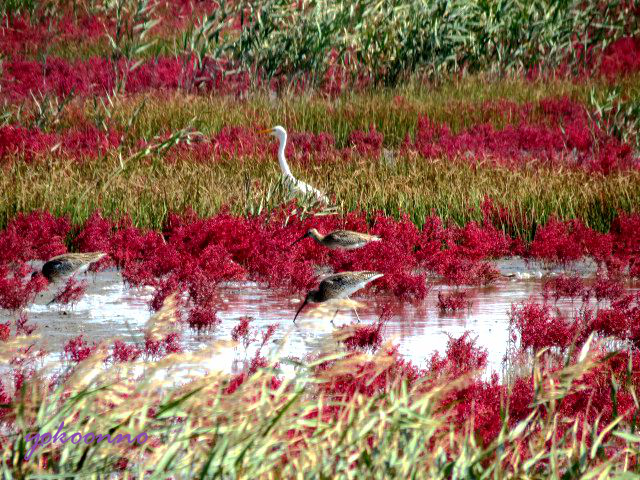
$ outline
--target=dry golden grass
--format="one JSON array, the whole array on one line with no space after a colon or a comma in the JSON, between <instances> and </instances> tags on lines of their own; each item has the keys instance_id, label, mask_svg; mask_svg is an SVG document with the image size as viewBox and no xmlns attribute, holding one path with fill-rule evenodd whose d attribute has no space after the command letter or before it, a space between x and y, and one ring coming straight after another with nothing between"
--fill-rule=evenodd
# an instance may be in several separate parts
<instances>
[{"instance_id":1,"label":"dry golden grass","mask_svg":"<svg viewBox=\"0 0 640 480\"><path fill-rule=\"evenodd\" d=\"M595 229L606 230L617 211L636 211L640 202L640 172L630 172L599 176L578 170L533 168L516 170L488 165L476 168L463 162L400 158L392 166L383 160L356 160L304 167L290 162L295 175L334 196L341 211L360 209L370 212L380 210L395 216L407 213L418 226L433 212L444 219L460 223L483 219L479 207L487 195L524 219L517 234L528 237L533 222L543 224L550 215L581 219ZM256 213L261 208L271 208L285 199L275 192L280 176L276 161L233 160L214 160L208 163L196 163L184 158L171 163L147 158L133 160L123 167L116 156L108 156L99 160L80 163L50 159L27 164L19 161L6 168L0 180L0 224L4 225L17 213L43 208L59 215L69 215L74 222L82 222L97 208L107 215L128 213L137 225L159 228L170 211L182 211L189 207L204 216L213 215L227 204L235 214Z\"/></svg>"},{"instance_id":2,"label":"dry golden grass","mask_svg":"<svg viewBox=\"0 0 640 480\"><path fill-rule=\"evenodd\" d=\"M292 131L327 132L335 136L337 146L344 146L348 136L354 129L367 130L372 125L384 135L386 147L400 144L407 134L414 134L418 115L425 115L437 123L447 123L454 133L485 121L500 129L510 120L501 114L503 107L489 108L483 103L505 100L518 104L565 96L581 103L587 104L591 87L601 91L608 86L605 81L596 79L586 82L576 83L566 79L552 79L530 81L519 78L496 78L488 74L478 74L435 84L416 80L398 88L348 93L336 98L328 98L315 92L287 92L277 97L254 91L245 99L215 94L192 95L184 92L144 94L118 98L111 109L114 125L127 131L132 138L148 137L191 126L206 134L218 131L226 126L271 126L279 124ZM640 90L640 76L630 76L620 81L620 86L629 93ZM101 113L87 102L84 109L90 118ZM128 123L143 101L144 105L129 129Z\"/></svg>"},{"instance_id":3,"label":"dry golden grass","mask_svg":"<svg viewBox=\"0 0 640 480\"><path fill-rule=\"evenodd\" d=\"M440 85L417 82L398 88L351 93L335 98L327 98L314 92L298 93L291 92L276 98L257 91L245 99L216 95L190 95L185 93L147 94L118 99L112 110L112 118L117 126L124 127L144 100L144 106L129 132L133 138L146 137L186 127L195 118L194 127L206 134L216 132L225 126L269 126L280 124L293 131L327 132L333 134L338 146L344 146L348 136L354 129L367 130L373 124L384 136L386 146L394 146L402 142L407 134L414 134L418 115L425 115L434 121L448 123L454 132L481 122L493 123L497 127L502 127L506 120L499 113L500 109L487 109L482 107L482 102L506 99L516 103L534 102L542 98L565 96L581 101L586 101L591 84L575 84L565 80L529 82L518 79L490 80L485 74L448 82ZM91 116L96 114L91 105L87 105L87 114Z\"/></svg>"}]
</instances>

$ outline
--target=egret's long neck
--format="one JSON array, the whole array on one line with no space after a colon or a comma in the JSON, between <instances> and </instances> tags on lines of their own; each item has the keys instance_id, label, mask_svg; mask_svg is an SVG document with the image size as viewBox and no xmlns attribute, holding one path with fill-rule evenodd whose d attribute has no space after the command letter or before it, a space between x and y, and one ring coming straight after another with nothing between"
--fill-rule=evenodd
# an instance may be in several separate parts
<instances>
[{"instance_id":1,"label":"egret's long neck","mask_svg":"<svg viewBox=\"0 0 640 480\"><path fill-rule=\"evenodd\" d=\"M286 133L278 138L280 141L278 151L278 156L279 164L283 174L287 176L292 176L292 174L289 167L285 157L285 150L287 139Z\"/></svg>"}]
</instances>

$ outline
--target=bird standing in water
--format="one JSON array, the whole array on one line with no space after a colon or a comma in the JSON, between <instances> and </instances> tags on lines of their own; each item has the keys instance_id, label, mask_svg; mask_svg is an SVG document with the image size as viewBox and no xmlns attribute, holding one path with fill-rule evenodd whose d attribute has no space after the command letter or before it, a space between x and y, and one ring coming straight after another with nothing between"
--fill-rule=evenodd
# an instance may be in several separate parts
<instances>
[{"instance_id":1,"label":"bird standing in water","mask_svg":"<svg viewBox=\"0 0 640 480\"><path fill-rule=\"evenodd\" d=\"M381 241L380 237L368 234L346 230L337 230L325 235L320 234L317 229L313 228L307 231L307 233L292 244L293 245L306 238L313 238L316 242L325 246L330 249L338 249L351 250L359 248L373 241Z\"/></svg>"},{"instance_id":2,"label":"bird standing in water","mask_svg":"<svg viewBox=\"0 0 640 480\"><path fill-rule=\"evenodd\" d=\"M293 191L305 198L311 198L320 203L329 204L329 199L323 192L302 181L295 178L291 172L285 157L285 150L287 139L287 131L281 126L276 126L272 128L260 131L261 134L268 134L274 136L279 139L278 158L280 168L282 172L285 184Z\"/></svg>"},{"instance_id":3,"label":"bird standing in water","mask_svg":"<svg viewBox=\"0 0 640 480\"><path fill-rule=\"evenodd\" d=\"M312 290L307 294L303 303L298 310L294 318L294 324L302 309L309 303L320 303L336 299L345 299L371 282L383 276L381 273L369 271L357 271L353 272L344 272L332 275L324 279L319 285L317 290ZM331 321L332 324L339 310L337 309ZM353 308L359 323L360 319L355 308Z\"/></svg>"},{"instance_id":4,"label":"bird standing in water","mask_svg":"<svg viewBox=\"0 0 640 480\"><path fill-rule=\"evenodd\" d=\"M87 253L68 253L56 256L45 262L40 273L51 283L63 278L86 271L90 265L102 259L107 254L102 252L91 252Z\"/></svg>"}]
</instances>

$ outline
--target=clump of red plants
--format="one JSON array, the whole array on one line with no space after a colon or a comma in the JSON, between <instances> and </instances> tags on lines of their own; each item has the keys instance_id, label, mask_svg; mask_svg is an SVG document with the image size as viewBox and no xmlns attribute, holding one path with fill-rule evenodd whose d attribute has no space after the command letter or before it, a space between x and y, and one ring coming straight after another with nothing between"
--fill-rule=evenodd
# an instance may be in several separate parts
<instances>
[{"instance_id":1,"label":"clump of red plants","mask_svg":"<svg viewBox=\"0 0 640 480\"><path fill-rule=\"evenodd\" d=\"M79 280L72 276L67 281L64 286L56 295L52 302L58 303L64 305L77 303L84 294L88 286L88 282L85 280Z\"/></svg>"},{"instance_id":2,"label":"clump of red plants","mask_svg":"<svg viewBox=\"0 0 640 480\"><path fill-rule=\"evenodd\" d=\"M63 355L66 360L75 363L79 363L91 356L98 346L94 343L89 345L82 334L73 338L68 341L63 348Z\"/></svg>"},{"instance_id":3,"label":"clump of red plants","mask_svg":"<svg viewBox=\"0 0 640 480\"><path fill-rule=\"evenodd\" d=\"M455 312L470 307L470 302L465 291L453 291L449 293L444 293L439 290L438 295L437 306L441 313L449 312Z\"/></svg>"},{"instance_id":4,"label":"clump of red plants","mask_svg":"<svg viewBox=\"0 0 640 480\"><path fill-rule=\"evenodd\" d=\"M169 354L182 352L183 348L181 343L182 339L180 333L174 332L168 334L161 338L153 338L149 335L145 335L143 344L131 343L127 343L120 339L115 339L110 348L110 353L104 362L111 363L117 363L132 362L143 358L149 360L157 360Z\"/></svg>"},{"instance_id":5,"label":"clump of red plants","mask_svg":"<svg viewBox=\"0 0 640 480\"><path fill-rule=\"evenodd\" d=\"M183 347L181 343L182 338L179 332L172 332L159 339L154 339L149 336L145 336L144 349L144 353L148 359L158 359L173 353L179 353L183 351Z\"/></svg>"},{"instance_id":6,"label":"clump of red plants","mask_svg":"<svg viewBox=\"0 0 640 480\"><path fill-rule=\"evenodd\" d=\"M554 347L560 349L566 349L577 336L578 324L559 312L554 312L549 305L531 301L511 306L510 319L512 331L512 341L519 341L520 348L524 350L538 351L544 348Z\"/></svg>"},{"instance_id":7,"label":"clump of red plants","mask_svg":"<svg viewBox=\"0 0 640 480\"><path fill-rule=\"evenodd\" d=\"M6 341L10 338L11 330L11 324L12 323L9 322L5 323L0 323L0 341Z\"/></svg>"},{"instance_id":8,"label":"clump of red plants","mask_svg":"<svg viewBox=\"0 0 640 480\"><path fill-rule=\"evenodd\" d=\"M557 302L560 298L566 298L573 299L584 296L586 292L586 288L583 280L578 276L569 276L564 274L555 278L548 280L543 283L543 296L546 300L551 294Z\"/></svg>"},{"instance_id":9,"label":"clump of red plants","mask_svg":"<svg viewBox=\"0 0 640 480\"><path fill-rule=\"evenodd\" d=\"M214 328L222 322L217 316L216 311L211 308L200 306L195 306L189 313L187 320L189 327L198 331L209 330L216 329Z\"/></svg>"},{"instance_id":10,"label":"clump of red plants","mask_svg":"<svg viewBox=\"0 0 640 480\"><path fill-rule=\"evenodd\" d=\"M593 295L598 302L605 300L614 301L620 298L624 293L624 285L619 279L609 278L599 275L591 288Z\"/></svg>"},{"instance_id":11,"label":"clump of red plants","mask_svg":"<svg viewBox=\"0 0 640 480\"><path fill-rule=\"evenodd\" d=\"M607 338L625 345L631 345L635 348L640 347L640 293L619 293L618 286L614 286L612 298L608 307L589 304L589 295L583 295L579 308L566 312L552 307L545 302L541 303L531 300L512 306L510 317L512 335L519 338L520 347L525 350L537 351L544 348L553 348L564 353L570 345L581 346L591 334L601 338Z\"/></svg>"},{"instance_id":12,"label":"clump of red plants","mask_svg":"<svg viewBox=\"0 0 640 480\"><path fill-rule=\"evenodd\" d=\"M582 168L595 172L606 173L620 169L637 168L631 146L623 143L599 129L583 106L566 98L541 100L537 106L526 104L521 107L521 117L530 117L527 121L508 125L499 131L490 124L475 125L467 130L454 134L447 124L435 124L426 117L419 117L414 140L406 139L405 148L416 151L426 158L447 158L473 162L490 160L506 166L513 167L530 163L534 158L536 163L549 166L559 165Z\"/></svg>"},{"instance_id":13,"label":"clump of red plants","mask_svg":"<svg viewBox=\"0 0 640 480\"><path fill-rule=\"evenodd\" d=\"M41 276L28 277L32 270L22 262L46 259L67 250L63 239L71 237L71 244L76 251L103 251L108 254L100 265L114 264L121 269L124 280L134 286L151 286L156 290L150 306L157 310L167 296L176 291L186 295L187 321L194 329L215 328L218 284L227 281L254 280L301 294L318 285L314 266L328 266L334 271L373 270L385 275L371 284L359 296L372 289L387 292L402 300L421 301L429 291L428 275L436 275L450 285L485 285L497 281L501 276L489 259L518 254L529 258L564 264L592 256L614 280L627 271L632 275L639 264L640 240L635 232L640 231L640 214L621 214L614 220L610 233L595 232L576 220L564 221L553 219L537 228L533 242L527 245L508 236L493 225L489 216L481 223L471 222L463 226L445 226L437 216L427 217L421 230L407 218L395 219L377 213L351 212L344 216L312 216L302 219L291 213L295 203L271 212L252 217L236 216L223 212L209 218L200 218L192 212L170 215L162 232L137 228L126 215L117 221L108 220L96 212L81 226L72 231L67 220L38 212L18 216L0 234L0 303L5 308L20 309L47 284ZM310 240L300 241L290 248L311 227L324 233L341 228L372 233L384 239L353 251L332 251ZM579 281L562 277L548 283L547 291L558 298L579 296ZM601 280L595 291L601 297L615 295L615 289L606 294ZM70 300L80 295L79 285L71 285Z\"/></svg>"},{"instance_id":14,"label":"clump of red plants","mask_svg":"<svg viewBox=\"0 0 640 480\"><path fill-rule=\"evenodd\" d=\"M115 363L119 363L130 362L137 360L143 353L143 349L138 346L134 344L129 344L119 339L118 339L113 342L111 356L110 360Z\"/></svg>"},{"instance_id":15,"label":"clump of red plants","mask_svg":"<svg viewBox=\"0 0 640 480\"><path fill-rule=\"evenodd\" d=\"M345 345L348 350L365 350L369 349L374 351L378 349L382 344L383 339L382 330L384 323L383 321L379 321L368 325L364 324L350 325L343 326L339 328L339 336L344 331L346 332L346 336L340 341Z\"/></svg>"},{"instance_id":16,"label":"clump of red plants","mask_svg":"<svg viewBox=\"0 0 640 480\"><path fill-rule=\"evenodd\" d=\"M257 331L251 328L250 324L254 319L251 317L245 316L240 318L237 325L232 329L231 333L231 337L233 341L237 342L241 342L245 349L246 350L249 346L257 337Z\"/></svg>"},{"instance_id":17,"label":"clump of red plants","mask_svg":"<svg viewBox=\"0 0 640 480\"><path fill-rule=\"evenodd\" d=\"M43 211L27 214L17 214L0 233L0 265L14 264L21 261L25 262L31 260L47 260L52 257L66 252L65 238L69 233L71 226L69 220L65 217L55 217L48 212Z\"/></svg>"},{"instance_id":18,"label":"clump of red plants","mask_svg":"<svg viewBox=\"0 0 640 480\"><path fill-rule=\"evenodd\" d=\"M14 125L0 126L0 161L6 158L12 158L18 156L29 162L34 161L37 157L50 153L54 148L58 157L79 161L99 156L109 150L114 149L120 144L121 135L115 131L104 132L91 125L80 125L68 130L57 133L47 133L35 128L29 129Z\"/></svg>"},{"instance_id":19,"label":"clump of red plants","mask_svg":"<svg viewBox=\"0 0 640 480\"><path fill-rule=\"evenodd\" d=\"M29 302L33 301L36 295L47 287L48 283L46 279L40 275L30 276L32 269L26 264L19 262L18 267L11 268L0 265L0 308L10 310L19 310L25 307Z\"/></svg>"}]
</instances>

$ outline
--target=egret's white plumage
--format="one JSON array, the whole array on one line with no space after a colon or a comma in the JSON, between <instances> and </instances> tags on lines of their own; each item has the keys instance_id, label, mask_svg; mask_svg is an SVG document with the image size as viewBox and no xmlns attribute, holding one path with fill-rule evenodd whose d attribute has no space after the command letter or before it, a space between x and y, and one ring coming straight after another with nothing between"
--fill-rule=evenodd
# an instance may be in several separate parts
<instances>
[{"instance_id":1,"label":"egret's white plumage","mask_svg":"<svg viewBox=\"0 0 640 480\"><path fill-rule=\"evenodd\" d=\"M291 190L305 198L312 198L319 202L329 204L329 199L324 193L308 184L294 177L289 167L285 157L285 150L287 139L287 131L281 126L276 126L259 133L265 133L274 136L279 139L278 159L284 182Z\"/></svg>"}]
</instances>

